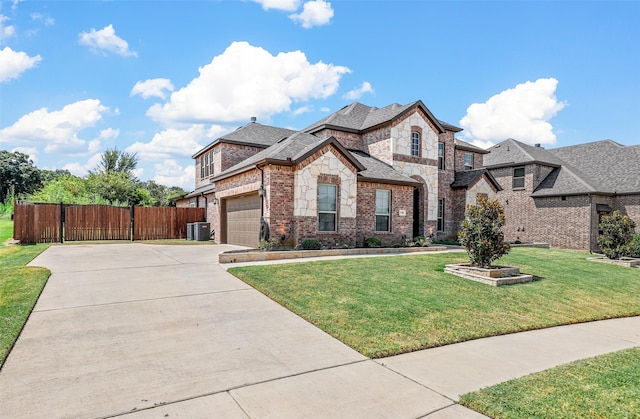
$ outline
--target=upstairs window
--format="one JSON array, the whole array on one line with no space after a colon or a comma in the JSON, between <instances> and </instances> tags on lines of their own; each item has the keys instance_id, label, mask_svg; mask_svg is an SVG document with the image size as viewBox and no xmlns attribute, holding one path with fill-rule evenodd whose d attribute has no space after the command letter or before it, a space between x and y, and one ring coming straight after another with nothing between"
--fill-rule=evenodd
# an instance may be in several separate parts
<instances>
[{"instance_id":1,"label":"upstairs window","mask_svg":"<svg viewBox=\"0 0 640 419\"><path fill-rule=\"evenodd\" d=\"M209 151L211 152L207 152L200 157L200 175L201 179L208 177L214 174L214 151Z\"/></svg>"},{"instance_id":2,"label":"upstairs window","mask_svg":"<svg viewBox=\"0 0 640 419\"><path fill-rule=\"evenodd\" d=\"M472 170L474 167L473 158L473 154L471 153L464 153L464 170Z\"/></svg>"},{"instance_id":3,"label":"upstairs window","mask_svg":"<svg viewBox=\"0 0 640 419\"><path fill-rule=\"evenodd\" d=\"M319 184L318 187L318 231L336 231L337 203L337 189L336 185Z\"/></svg>"},{"instance_id":4,"label":"upstairs window","mask_svg":"<svg viewBox=\"0 0 640 419\"><path fill-rule=\"evenodd\" d=\"M384 232L390 231L390 190L381 190L377 189L376 192L375 217L375 231Z\"/></svg>"},{"instance_id":5,"label":"upstairs window","mask_svg":"<svg viewBox=\"0 0 640 419\"><path fill-rule=\"evenodd\" d=\"M525 187L525 168L523 167L518 167L513 169L513 175L512 188L515 189L520 189Z\"/></svg>"},{"instance_id":6,"label":"upstairs window","mask_svg":"<svg viewBox=\"0 0 640 419\"><path fill-rule=\"evenodd\" d=\"M444 143L439 142L438 145L438 169L440 170L444 170L445 168L445 147Z\"/></svg>"},{"instance_id":7,"label":"upstairs window","mask_svg":"<svg viewBox=\"0 0 640 419\"><path fill-rule=\"evenodd\" d=\"M420 133L415 131L411 133L411 155L417 157L421 156L420 155Z\"/></svg>"}]
</instances>

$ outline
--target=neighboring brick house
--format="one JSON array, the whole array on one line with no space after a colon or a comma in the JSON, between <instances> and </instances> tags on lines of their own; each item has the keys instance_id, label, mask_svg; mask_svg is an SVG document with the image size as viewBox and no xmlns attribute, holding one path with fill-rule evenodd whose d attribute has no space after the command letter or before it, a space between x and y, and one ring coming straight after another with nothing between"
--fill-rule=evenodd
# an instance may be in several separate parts
<instances>
[{"instance_id":1,"label":"neighboring brick house","mask_svg":"<svg viewBox=\"0 0 640 419\"><path fill-rule=\"evenodd\" d=\"M448 238L456 236L466 203L474 203L478 195L494 196L500 187L488 171L481 168L482 156L486 151L454 138L461 129L436 119L420 100L407 105L394 104L379 108L353 103L299 132L252 122L214 141L195 154L196 189L176 203L180 206L201 206L207 208L207 217L219 242L255 246L268 228L271 236L300 243L306 239L316 239L328 246L341 245L362 246L366 237L377 237L386 245L400 243L406 238L421 236Z\"/></svg>"},{"instance_id":2,"label":"neighboring brick house","mask_svg":"<svg viewBox=\"0 0 640 419\"><path fill-rule=\"evenodd\" d=\"M618 210L629 216L640 226L640 146L624 146L609 140L552 149L547 150L539 146L529 146L511 138L489 149L490 153L484 156L484 165L503 188L497 195L505 210L506 222L503 230L507 241L546 242L555 247L598 251L597 238L599 221L602 216Z\"/></svg>"}]
</instances>

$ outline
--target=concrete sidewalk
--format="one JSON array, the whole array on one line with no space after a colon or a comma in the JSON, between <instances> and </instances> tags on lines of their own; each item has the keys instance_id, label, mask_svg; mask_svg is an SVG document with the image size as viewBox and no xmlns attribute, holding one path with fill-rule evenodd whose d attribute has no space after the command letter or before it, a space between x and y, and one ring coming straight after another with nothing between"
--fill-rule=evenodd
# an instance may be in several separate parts
<instances>
[{"instance_id":1,"label":"concrete sidewalk","mask_svg":"<svg viewBox=\"0 0 640 419\"><path fill-rule=\"evenodd\" d=\"M132 243L125 244L53 246L31 263L51 269L53 274L0 374L0 418L82 418L115 417L131 418L288 417L472 418L481 416L454 403L462 393L577 359L640 345L640 317L584 324L478 340L373 361L357 353L227 273L217 262L217 254L233 246L166 246Z\"/></svg>"}]
</instances>

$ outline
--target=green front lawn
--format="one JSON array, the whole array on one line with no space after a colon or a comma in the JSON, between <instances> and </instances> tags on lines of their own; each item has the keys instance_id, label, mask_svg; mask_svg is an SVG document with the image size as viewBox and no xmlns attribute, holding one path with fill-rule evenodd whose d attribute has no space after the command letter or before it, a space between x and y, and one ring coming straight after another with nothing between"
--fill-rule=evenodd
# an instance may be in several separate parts
<instances>
[{"instance_id":1,"label":"green front lawn","mask_svg":"<svg viewBox=\"0 0 640 419\"><path fill-rule=\"evenodd\" d=\"M459 403L493 418L568 418L636 418L640 416L640 346L631 349L575 362L507 382L471 393L462 396Z\"/></svg>"},{"instance_id":2,"label":"green front lawn","mask_svg":"<svg viewBox=\"0 0 640 419\"><path fill-rule=\"evenodd\" d=\"M230 268L230 272L368 357L381 357L478 338L573 323L640 314L640 270L585 261L589 253L571 251L529 248L514 248L510 254L499 260L498 264L520 266L521 272L535 275L537 280L531 283L497 288L443 273L445 264L468 261L465 253L452 253L352 259Z\"/></svg>"},{"instance_id":3,"label":"green front lawn","mask_svg":"<svg viewBox=\"0 0 640 419\"><path fill-rule=\"evenodd\" d=\"M18 336L50 275L50 270L39 267L30 267L24 266L47 248L50 244L41 244L30 246L6 245L7 240L12 236L12 222L6 218L0 218L0 351L0 366L4 364L5 359ZM7 236L6 231L11 231Z\"/></svg>"}]
</instances>

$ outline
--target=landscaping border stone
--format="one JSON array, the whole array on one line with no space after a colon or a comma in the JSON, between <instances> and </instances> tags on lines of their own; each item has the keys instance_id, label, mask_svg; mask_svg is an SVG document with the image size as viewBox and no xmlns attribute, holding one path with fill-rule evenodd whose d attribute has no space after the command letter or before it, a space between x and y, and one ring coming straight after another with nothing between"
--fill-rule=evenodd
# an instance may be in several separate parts
<instances>
[{"instance_id":1,"label":"landscaping border stone","mask_svg":"<svg viewBox=\"0 0 640 419\"><path fill-rule=\"evenodd\" d=\"M249 262L288 259L334 256L359 255L391 254L412 253L442 251L448 249L444 246L429 246L426 247L388 248L364 248L342 249L306 250L272 251L224 252L219 254L219 263L226 263Z\"/></svg>"},{"instance_id":2,"label":"landscaping border stone","mask_svg":"<svg viewBox=\"0 0 640 419\"><path fill-rule=\"evenodd\" d=\"M611 259L604 257L588 257L587 260L596 262L612 264L625 267L636 268L640 268L640 259L634 258Z\"/></svg>"},{"instance_id":3,"label":"landscaping border stone","mask_svg":"<svg viewBox=\"0 0 640 419\"><path fill-rule=\"evenodd\" d=\"M521 274L519 267L505 266L486 268L474 267L467 264L447 264L445 268L444 272L475 281L494 286L500 286L526 283L534 280L533 275Z\"/></svg>"}]
</instances>

